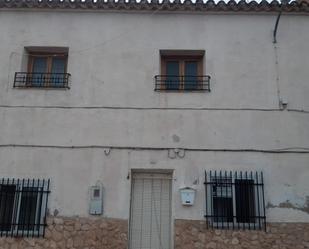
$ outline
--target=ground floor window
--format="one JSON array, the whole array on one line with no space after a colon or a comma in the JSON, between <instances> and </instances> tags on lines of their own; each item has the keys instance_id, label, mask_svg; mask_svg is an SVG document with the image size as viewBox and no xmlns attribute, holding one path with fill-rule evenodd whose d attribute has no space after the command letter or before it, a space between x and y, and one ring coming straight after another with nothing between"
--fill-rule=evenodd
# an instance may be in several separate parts
<instances>
[{"instance_id":1,"label":"ground floor window","mask_svg":"<svg viewBox=\"0 0 309 249\"><path fill-rule=\"evenodd\" d=\"M206 209L206 216L208 227L219 229L265 229L266 221L265 213L264 190L263 174L256 172L233 172L211 171L205 173Z\"/></svg>"},{"instance_id":2,"label":"ground floor window","mask_svg":"<svg viewBox=\"0 0 309 249\"><path fill-rule=\"evenodd\" d=\"M0 236L22 236L33 237L44 236L46 221L45 223L49 190L50 180L10 179L2 179L0 182Z\"/></svg>"}]
</instances>

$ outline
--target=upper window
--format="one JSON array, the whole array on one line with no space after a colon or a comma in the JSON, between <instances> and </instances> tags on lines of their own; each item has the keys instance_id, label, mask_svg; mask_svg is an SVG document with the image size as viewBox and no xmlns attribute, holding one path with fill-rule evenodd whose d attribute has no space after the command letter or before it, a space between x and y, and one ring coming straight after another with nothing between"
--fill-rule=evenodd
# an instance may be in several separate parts
<instances>
[{"instance_id":1,"label":"upper window","mask_svg":"<svg viewBox=\"0 0 309 249\"><path fill-rule=\"evenodd\" d=\"M156 85L154 90L179 91L199 91L203 90L206 91L210 91L209 84L210 77L203 74L204 64L203 66L204 56L204 51L196 50L160 50L161 62L161 75L155 76Z\"/></svg>"},{"instance_id":2,"label":"upper window","mask_svg":"<svg viewBox=\"0 0 309 249\"><path fill-rule=\"evenodd\" d=\"M263 175L258 173L238 172L233 173L231 172L209 172L206 176L206 180L205 182L207 199L206 200L206 216L208 223L213 228L260 229L265 228L266 222L265 213Z\"/></svg>"},{"instance_id":3,"label":"upper window","mask_svg":"<svg viewBox=\"0 0 309 249\"><path fill-rule=\"evenodd\" d=\"M69 75L67 71L68 48L56 47L27 47L26 50L28 57L27 72L17 72L15 75L14 87L26 87L49 88L68 88L68 83Z\"/></svg>"},{"instance_id":4,"label":"upper window","mask_svg":"<svg viewBox=\"0 0 309 249\"><path fill-rule=\"evenodd\" d=\"M49 181L41 180L17 180L3 179L0 183L0 235L3 236L32 236L31 237L44 235L46 210L47 202L47 196L49 192Z\"/></svg>"}]
</instances>

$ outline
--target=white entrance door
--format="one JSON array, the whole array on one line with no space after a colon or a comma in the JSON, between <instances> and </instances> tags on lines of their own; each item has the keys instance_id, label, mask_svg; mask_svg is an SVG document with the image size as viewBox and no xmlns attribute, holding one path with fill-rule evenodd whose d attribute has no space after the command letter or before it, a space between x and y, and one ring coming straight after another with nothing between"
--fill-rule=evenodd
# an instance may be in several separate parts
<instances>
[{"instance_id":1,"label":"white entrance door","mask_svg":"<svg viewBox=\"0 0 309 249\"><path fill-rule=\"evenodd\" d=\"M132 178L131 203L129 249L171 249L171 204L172 178L170 174L133 173Z\"/></svg>"}]
</instances>

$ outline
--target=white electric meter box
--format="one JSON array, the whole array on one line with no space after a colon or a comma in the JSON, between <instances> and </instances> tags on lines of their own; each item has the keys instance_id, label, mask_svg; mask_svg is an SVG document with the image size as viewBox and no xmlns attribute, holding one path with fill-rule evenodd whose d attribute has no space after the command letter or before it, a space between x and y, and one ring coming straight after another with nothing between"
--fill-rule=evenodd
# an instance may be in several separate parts
<instances>
[{"instance_id":1,"label":"white electric meter box","mask_svg":"<svg viewBox=\"0 0 309 249\"><path fill-rule=\"evenodd\" d=\"M92 215L101 215L103 212L103 190L102 186L96 185L98 186L94 186L90 187L90 198L89 209L89 213Z\"/></svg>"},{"instance_id":2,"label":"white electric meter box","mask_svg":"<svg viewBox=\"0 0 309 249\"><path fill-rule=\"evenodd\" d=\"M189 206L190 206L194 205L195 197L196 190L192 188L188 187L184 187L186 188L182 188L180 189L181 199L182 205Z\"/></svg>"}]
</instances>

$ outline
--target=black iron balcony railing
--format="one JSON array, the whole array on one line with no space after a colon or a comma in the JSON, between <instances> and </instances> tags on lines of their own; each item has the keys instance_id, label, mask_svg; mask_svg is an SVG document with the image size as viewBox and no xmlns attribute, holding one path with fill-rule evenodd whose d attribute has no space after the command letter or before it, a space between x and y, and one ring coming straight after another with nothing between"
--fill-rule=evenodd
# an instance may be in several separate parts
<instances>
[{"instance_id":1,"label":"black iron balcony railing","mask_svg":"<svg viewBox=\"0 0 309 249\"><path fill-rule=\"evenodd\" d=\"M20 72L16 72L15 74L14 83L14 87L19 88L69 88L69 82L70 74L68 73L36 73Z\"/></svg>"},{"instance_id":2,"label":"black iron balcony railing","mask_svg":"<svg viewBox=\"0 0 309 249\"><path fill-rule=\"evenodd\" d=\"M155 91L206 91L210 92L210 75L194 76L186 75L182 76L176 75L156 75L155 78Z\"/></svg>"}]
</instances>

